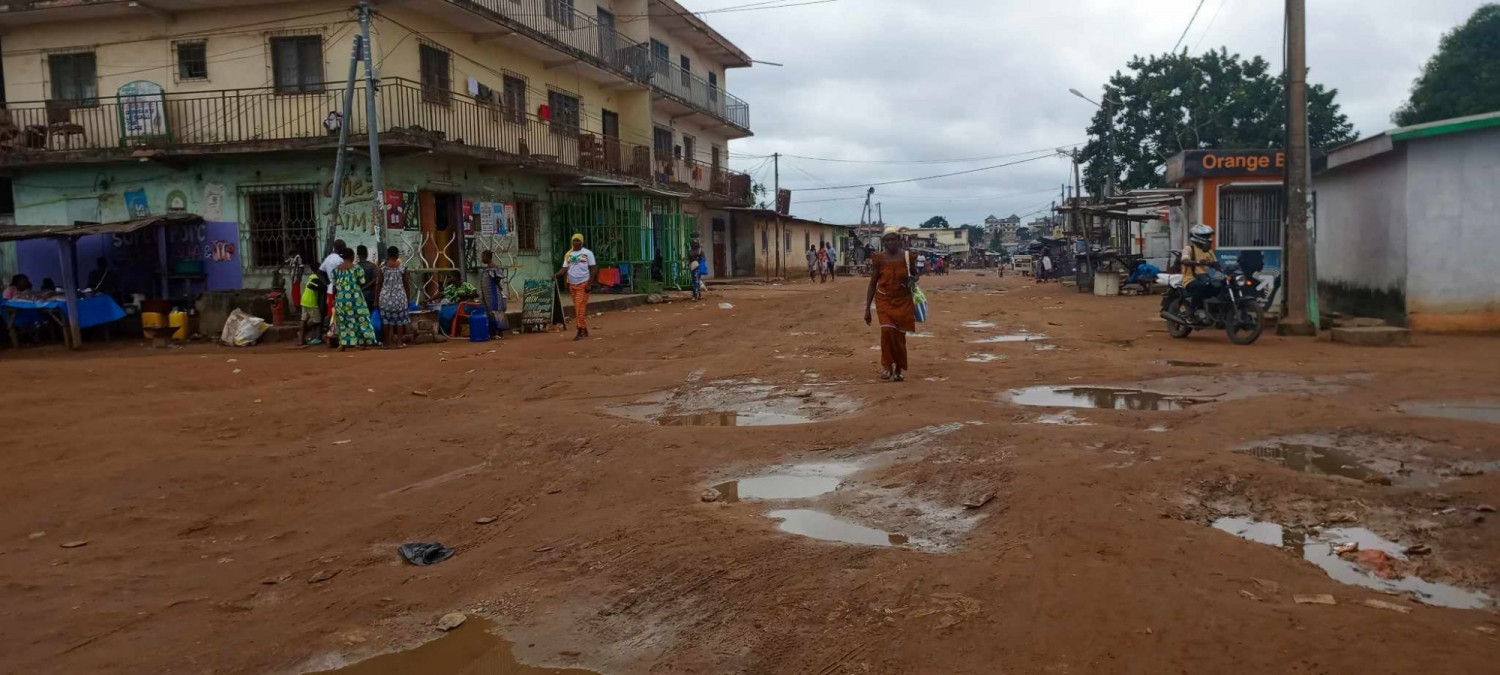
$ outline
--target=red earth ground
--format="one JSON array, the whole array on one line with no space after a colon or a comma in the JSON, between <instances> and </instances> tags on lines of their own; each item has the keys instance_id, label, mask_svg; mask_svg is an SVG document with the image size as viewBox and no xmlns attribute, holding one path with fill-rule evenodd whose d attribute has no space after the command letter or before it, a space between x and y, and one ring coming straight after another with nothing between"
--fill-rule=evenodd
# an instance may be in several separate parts
<instances>
[{"instance_id":1,"label":"red earth ground","mask_svg":"<svg viewBox=\"0 0 1500 675\"><path fill-rule=\"evenodd\" d=\"M1479 466L1500 460L1500 426L1403 414L1402 402L1500 398L1496 338L1419 336L1411 348L1374 349L1268 335L1251 347L1232 346L1220 331L1175 341L1164 332L1155 297L1100 298L1011 276L961 271L926 282L933 304L927 337L913 337L910 380L887 384L876 379L876 332L861 321L864 280L717 288L705 303L650 306L594 318L591 341L553 333L344 355L318 349L193 347L166 352L119 344L73 355L39 349L0 353L0 404L5 411L0 567L0 671L23 673L295 673L327 669L435 639L437 617L456 610L493 619L526 662L618 673L1494 673L1500 650L1494 602L1477 611L1436 607L1336 581L1292 552L1240 539L1207 525L1226 514L1299 525L1354 522L1398 542L1432 548L1411 560L1422 577L1500 596L1500 514L1500 473L1450 472L1437 487L1402 487L1303 473L1234 450L1245 443L1283 434L1374 435L1382 461ZM881 457L819 500L792 502L912 538L907 546L840 545L779 531L770 502L702 502L706 487L794 462L859 459ZM1035 408L1012 404L1005 392L1024 386L1136 383L1171 377L1167 386L1200 393L1199 405L1172 411ZM740 396L784 395L818 421L784 426L664 426L611 412L644 398L664 406L737 406ZM406 541L442 541L458 554L430 568L403 563L395 548ZM1047 341L973 344L985 336L1025 330ZM1293 595L1331 594L1336 604L1297 604ZM1407 612L1365 604L1380 599Z\"/></svg>"}]
</instances>

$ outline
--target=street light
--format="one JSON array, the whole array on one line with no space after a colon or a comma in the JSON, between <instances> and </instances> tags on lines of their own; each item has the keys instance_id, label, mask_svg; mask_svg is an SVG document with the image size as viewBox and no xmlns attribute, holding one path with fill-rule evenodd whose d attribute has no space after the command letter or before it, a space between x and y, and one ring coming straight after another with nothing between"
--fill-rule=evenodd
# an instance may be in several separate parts
<instances>
[{"instance_id":1,"label":"street light","mask_svg":"<svg viewBox=\"0 0 1500 675\"><path fill-rule=\"evenodd\" d=\"M1116 148L1113 133L1112 107L1122 104L1107 97L1101 97L1110 107L1104 105L1091 99L1076 89L1070 88L1069 93L1094 105L1104 110L1108 119L1105 131L1109 148L1109 163L1106 178L1106 196L1113 196L1115 172L1114 160L1116 153Z\"/></svg>"}]
</instances>

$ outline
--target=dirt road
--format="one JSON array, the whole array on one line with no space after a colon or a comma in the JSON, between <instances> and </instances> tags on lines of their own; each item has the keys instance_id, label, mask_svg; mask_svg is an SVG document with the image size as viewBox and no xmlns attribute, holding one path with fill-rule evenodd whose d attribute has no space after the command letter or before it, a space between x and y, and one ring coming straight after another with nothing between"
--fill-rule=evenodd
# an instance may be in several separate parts
<instances>
[{"instance_id":1,"label":"dirt road","mask_svg":"<svg viewBox=\"0 0 1500 675\"><path fill-rule=\"evenodd\" d=\"M961 272L928 281L933 320L911 339L913 368L906 383L881 383L875 377L877 333L861 322L862 280L718 290L703 304L672 303L598 317L588 342L553 334L348 355L270 347L241 350L203 346L163 353L126 345L78 355L0 355L0 403L6 413L0 606L1 671L65 673L295 673L329 669L438 638L437 618L455 610L495 621L524 662L610 673L1492 673L1499 657L1500 425L1420 415L1446 411L1402 404L1500 398L1495 338L1418 336L1415 347L1379 350L1268 336L1252 347L1232 347L1220 332L1172 341L1155 318L1156 297L1098 298L1020 278ZM1399 548L1358 565L1328 552L1331 545L1378 535ZM430 568L403 563L398 544L438 540L458 553ZM437 663L411 672L461 672Z\"/></svg>"}]
</instances>

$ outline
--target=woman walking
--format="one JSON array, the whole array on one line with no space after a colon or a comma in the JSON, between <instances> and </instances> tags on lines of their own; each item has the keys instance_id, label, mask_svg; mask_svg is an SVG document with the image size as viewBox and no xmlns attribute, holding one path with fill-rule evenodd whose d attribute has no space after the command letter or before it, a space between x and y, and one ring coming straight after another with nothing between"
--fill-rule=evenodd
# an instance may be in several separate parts
<instances>
[{"instance_id":1,"label":"woman walking","mask_svg":"<svg viewBox=\"0 0 1500 675\"><path fill-rule=\"evenodd\" d=\"M589 336L586 319L590 288L597 278L597 261L593 252L584 247L584 238L582 234L575 233L571 238L571 249L564 254L561 269L555 274L555 278L561 278L565 275L574 302L576 333L574 340L582 340Z\"/></svg>"},{"instance_id":2,"label":"woman walking","mask_svg":"<svg viewBox=\"0 0 1500 675\"><path fill-rule=\"evenodd\" d=\"M334 282L335 324L340 351L345 351L352 346L362 349L379 343L375 335L368 307L363 296L364 272L356 263L353 251L345 248L341 253L343 261L334 268Z\"/></svg>"},{"instance_id":3,"label":"woman walking","mask_svg":"<svg viewBox=\"0 0 1500 675\"><path fill-rule=\"evenodd\" d=\"M385 346L394 344L399 348L405 348L407 340L407 327L411 322L409 308L409 273L399 256L399 248L392 246L386 250L386 259L380 267L377 279L377 294L381 315Z\"/></svg>"},{"instance_id":4,"label":"woman walking","mask_svg":"<svg viewBox=\"0 0 1500 675\"><path fill-rule=\"evenodd\" d=\"M882 239L883 250L871 257L872 273L868 289L864 320L868 326L872 323L871 302L879 318L881 341L881 379L901 382L908 367L906 333L915 332L915 306L912 292L916 279L914 255L904 249L900 235L896 233L887 233Z\"/></svg>"}]
</instances>

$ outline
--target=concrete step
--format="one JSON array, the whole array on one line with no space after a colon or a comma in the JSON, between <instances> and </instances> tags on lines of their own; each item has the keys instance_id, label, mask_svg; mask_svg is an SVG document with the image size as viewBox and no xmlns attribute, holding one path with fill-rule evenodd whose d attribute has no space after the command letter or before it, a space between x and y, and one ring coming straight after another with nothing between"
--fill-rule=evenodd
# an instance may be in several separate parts
<instances>
[{"instance_id":1,"label":"concrete step","mask_svg":"<svg viewBox=\"0 0 1500 675\"><path fill-rule=\"evenodd\" d=\"M1403 328L1386 326L1365 326L1361 327L1344 327L1334 328L1331 332L1332 342L1361 346L1403 346L1411 344L1411 334L1409 330Z\"/></svg>"}]
</instances>

